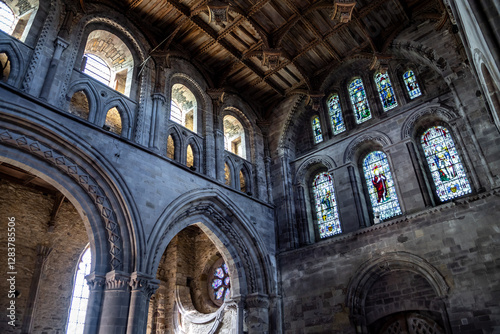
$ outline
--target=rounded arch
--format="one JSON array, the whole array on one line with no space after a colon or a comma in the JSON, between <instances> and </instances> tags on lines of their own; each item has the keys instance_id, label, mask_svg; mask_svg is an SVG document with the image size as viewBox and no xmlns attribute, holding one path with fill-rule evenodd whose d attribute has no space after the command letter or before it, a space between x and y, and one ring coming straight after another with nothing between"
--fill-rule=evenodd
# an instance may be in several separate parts
<instances>
[{"instance_id":1,"label":"rounded arch","mask_svg":"<svg viewBox=\"0 0 500 334\"><path fill-rule=\"evenodd\" d=\"M224 173L226 172L225 170L226 164L229 170L229 184L225 183L228 186L232 188L235 188L236 180L235 163L231 157L230 156L226 156L226 158L224 160ZM227 182L226 177L226 175L224 175L224 182Z\"/></svg>"},{"instance_id":2,"label":"rounded arch","mask_svg":"<svg viewBox=\"0 0 500 334\"><path fill-rule=\"evenodd\" d=\"M388 146L392 144L392 142L388 136L381 132L377 131L372 131L358 136L351 141L347 147L344 153L344 163L357 163L361 156L369 150L376 147L383 148Z\"/></svg>"},{"instance_id":3,"label":"rounded arch","mask_svg":"<svg viewBox=\"0 0 500 334\"><path fill-rule=\"evenodd\" d=\"M66 100L70 101L72 97L75 93L79 91L83 91L87 98L89 105L89 115L87 120L92 123L95 123L98 112L101 108L97 90L93 84L90 79L85 79L74 82L68 90L66 94Z\"/></svg>"},{"instance_id":4,"label":"rounded arch","mask_svg":"<svg viewBox=\"0 0 500 334\"><path fill-rule=\"evenodd\" d=\"M458 116L453 109L443 106L439 104L434 104L421 107L414 110L406 119L401 128L401 139L404 140L411 138L414 138L419 130L425 123L429 124L439 122L444 122L449 124L458 119Z\"/></svg>"},{"instance_id":5,"label":"rounded arch","mask_svg":"<svg viewBox=\"0 0 500 334\"><path fill-rule=\"evenodd\" d=\"M98 119L97 117L96 124L101 128L105 123L107 114L110 109L115 108L117 109L120 115L122 124L122 129L121 136L126 137L124 138L130 139L131 135L131 126L133 119L132 112L125 102L123 102L121 98L116 97L107 103L102 110L102 112L98 114Z\"/></svg>"},{"instance_id":6,"label":"rounded arch","mask_svg":"<svg viewBox=\"0 0 500 334\"><path fill-rule=\"evenodd\" d=\"M8 159L11 164L24 168L46 180L63 193L77 209L81 216L88 219L87 228L92 249L97 256L94 271L103 274L111 270L130 272L141 266L136 256L144 243L144 237L137 209L128 199L132 198L129 191L115 170L99 152L91 148L84 151L80 148L76 148L67 141L77 142L77 137L67 132L63 135L58 134L57 130L38 126L34 128L25 121L6 115L0 127L0 145L4 147L0 159Z\"/></svg>"},{"instance_id":7,"label":"rounded arch","mask_svg":"<svg viewBox=\"0 0 500 334\"><path fill-rule=\"evenodd\" d=\"M306 160L301 163L295 174L295 183L305 184L307 180L308 172L317 165L321 165L326 167L327 171L331 171L337 167L337 165L333 159L329 156L325 155L316 155L306 159Z\"/></svg>"},{"instance_id":8,"label":"rounded arch","mask_svg":"<svg viewBox=\"0 0 500 334\"><path fill-rule=\"evenodd\" d=\"M24 71L25 61L23 54L19 49L17 45L11 40L0 40L0 53L5 53L10 61L10 73L6 83L10 85L15 86L19 83L21 76Z\"/></svg>"},{"instance_id":9,"label":"rounded arch","mask_svg":"<svg viewBox=\"0 0 500 334\"><path fill-rule=\"evenodd\" d=\"M500 80L498 72L492 71L488 65L491 62L487 62L485 56L480 50L476 49L474 52L474 60L479 78L482 85L491 109L491 111L494 122L500 131L500 88L498 84Z\"/></svg>"},{"instance_id":10,"label":"rounded arch","mask_svg":"<svg viewBox=\"0 0 500 334\"><path fill-rule=\"evenodd\" d=\"M270 268L271 264L266 246L246 215L221 191L210 188L190 191L180 196L168 205L157 221L148 241L149 249L147 256L148 264L147 273L154 274L159 264L162 255L172 238L189 225L197 224L209 236L232 268L231 277L233 277L234 289L241 295L256 293L272 294L273 287Z\"/></svg>"},{"instance_id":11,"label":"rounded arch","mask_svg":"<svg viewBox=\"0 0 500 334\"><path fill-rule=\"evenodd\" d=\"M367 333L367 321L365 311L366 298L375 282L384 276L395 272L402 271L410 272L422 276L432 288L437 298L433 300L430 306L432 310L445 314L443 299L446 300L450 288L444 278L438 270L424 259L411 253L403 252L391 252L374 259L370 259L359 266L357 271L353 275L348 287L346 299L346 304L350 310L351 318L355 324L361 329L361 333ZM381 312L380 317L385 316Z\"/></svg>"},{"instance_id":12,"label":"rounded arch","mask_svg":"<svg viewBox=\"0 0 500 334\"><path fill-rule=\"evenodd\" d=\"M233 117L242 127L243 133L242 144L244 151L242 155L233 152L241 157L246 160L251 161L255 161L256 150L255 145L255 128L250 120L243 111L233 105L227 105L223 106L220 125L225 136L226 136L225 123L226 117ZM230 101L226 101L227 104Z\"/></svg>"}]
</instances>

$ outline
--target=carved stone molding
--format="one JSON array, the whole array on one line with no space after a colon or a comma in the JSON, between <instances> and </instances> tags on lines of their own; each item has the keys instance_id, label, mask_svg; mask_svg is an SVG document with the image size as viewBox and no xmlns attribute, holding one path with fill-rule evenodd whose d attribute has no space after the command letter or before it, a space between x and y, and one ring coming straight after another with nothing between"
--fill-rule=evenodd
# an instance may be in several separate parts
<instances>
[{"instance_id":1,"label":"carved stone molding","mask_svg":"<svg viewBox=\"0 0 500 334\"><path fill-rule=\"evenodd\" d=\"M101 290L104 288L106 281L106 277L101 275L97 275L94 273L88 274L90 275L85 276L85 278L89 287L91 291L97 290Z\"/></svg>"},{"instance_id":2,"label":"carved stone molding","mask_svg":"<svg viewBox=\"0 0 500 334\"><path fill-rule=\"evenodd\" d=\"M257 293L247 295L245 299L245 303L246 307L251 308L269 308L270 304L269 297L270 296Z\"/></svg>"},{"instance_id":3,"label":"carved stone molding","mask_svg":"<svg viewBox=\"0 0 500 334\"><path fill-rule=\"evenodd\" d=\"M52 148L49 144L37 139L0 126L0 143L21 149L54 166L59 170L74 180L87 194L92 200L98 211L101 215L101 219L107 231L109 244L110 264L112 269L121 269L122 265L121 243L120 230L111 204L104 191L86 169L69 158L60 152Z\"/></svg>"},{"instance_id":4,"label":"carved stone molding","mask_svg":"<svg viewBox=\"0 0 500 334\"><path fill-rule=\"evenodd\" d=\"M392 144L392 143L388 136L381 132L376 131L372 131L357 137L353 140L351 142L348 146L344 154L344 163L348 163L353 162L354 157L355 159L356 152L361 145L366 142L371 142L381 145L379 146L385 147Z\"/></svg>"},{"instance_id":5,"label":"carved stone molding","mask_svg":"<svg viewBox=\"0 0 500 334\"><path fill-rule=\"evenodd\" d=\"M142 291L146 295L148 299L155 293L159 286L160 282L159 280L153 278L153 277L136 272L133 272L130 277L130 286L133 291Z\"/></svg>"},{"instance_id":6,"label":"carved stone molding","mask_svg":"<svg viewBox=\"0 0 500 334\"><path fill-rule=\"evenodd\" d=\"M291 108L286 121L284 125L282 134L279 141L278 147L285 147L287 144L287 140L289 133L291 130L294 124L293 120L295 120L298 116L297 109L298 111L299 107L305 99L306 98L306 94L302 95L300 95L295 102L292 108Z\"/></svg>"},{"instance_id":7,"label":"carved stone molding","mask_svg":"<svg viewBox=\"0 0 500 334\"><path fill-rule=\"evenodd\" d=\"M434 116L445 122L452 124L458 117L456 113L450 109L438 106L434 106L432 107L427 107L423 109L418 110L412 113L405 121L401 129L401 139L404 140L410 138L414 132L416 123L421 119L425 117Z\"/></svg>"},{"instance_id":8,"label":"carved stone molding","mask_svg":"<svg viewBox=\"0 0 500 334\"><path fill-rule=\"evenodd\" d=\"M335 168L336 164L332 158L328 156L324 155L316 155L318 156L313 156L307 159L303 162L301 164L298 168L295 177L295 183L303 183L305 175L309 169L315 165L321 164L325 166L329 171Z\"/></svg>"},{"instance_id":9,"label":"carved stone molding","mask_svg":"<svg viewBox=\"0 0 500 334\"><path fill-rule=\"evenodd\" d=\"M109 272L106 275L106 290L128 290L131 286L130 282L131 280L129 275L128 277L128 274L118 271L114 270Z\"/></svg>"}]
</instances>

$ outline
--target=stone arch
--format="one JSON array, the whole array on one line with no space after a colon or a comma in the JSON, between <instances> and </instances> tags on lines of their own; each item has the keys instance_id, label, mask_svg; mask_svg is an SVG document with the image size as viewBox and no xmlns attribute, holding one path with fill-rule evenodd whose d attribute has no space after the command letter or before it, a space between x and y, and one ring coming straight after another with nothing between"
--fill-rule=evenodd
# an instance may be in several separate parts
<instances>
[{"instance_id":1,"label":"stone arch","mask_svg":"<svg viewBox=\"0 0 500 334\"><path fill-rule=\"evenodd\" d=\"M240 174L242 174L243 178L244 178L245 186L244 192L248 194L252 194L252 193L251 171L246 164L242 164L238 170L238 183L237 181L238 186L237 189L241 191L243 191L241 188L241 180L239 180L241 176Z\"/></svg>"},{"instance_id":2,"label":"stone arch","mask_svg":"<svg viewBox=\"0 0 500 334\"><path fill-rule=\"evenodd\" d=\"M305 184L308 172L312 168L317 165L321 165L326 167L328 171L331 171L337 167L337 165L333 159L329 156L323 155L317 155L310 157L301 163L295 174L295 180L294 180L296 184Z\"/></svg>"},{"instance_id":3,"label":"stone arch","mask_svg":"<svg viewBox=\"0 0 500 334\"><path fill-rule=\"evenodd\" d=\"M405 252L392 252L367 261L359 266L358 270L353 275L348 287L346 299L346 304L350 310L351 320L358 329L358 333L368 333L367 325L375 319L368 320L365 310L366 299L373 285L382 277L397 272L410 272L421 276L431 286L436 297L429 301L428 306L414 305L410 301L406 302L408 309L414 308L418 310L425 309L440 313L446 325L447 322L446 307L445 303L450 288L441 274L437 269L421 257ZM399 311L395 309L391 310L382 311L373 318L379 319L390 314ZM401 311L405 310L404 305L401 305Z\"/></svg>"},{"instance_id":4,"label":"stone arch","mask_svg":"<svg viewBox=\"0 0 500 334\"><path fill-rule=\"evenodd\" d=\"M25 64L25 60L23 54L19 49L17 45L11 40L4 39L0 41L0 53L5 53L10 61L10 73L8 79L6 83L13 86L17 86L24 71Z\"/></svg>"},{"instance_id":5,"label":"stone arch","mask_svg":"<svg viewBox=\"0 0 500 334\"><path fill-rule=\"evenodd\" d=\"M87 120L92 123L95 122L98 115L98 110L101 110L101 103L99 97L98 99L98 94L97 90L93 84L89 79L86 79L74 82L67 92L66 96L66 100L70 101L72 97L75 93L79 91L83 91L87 97L89 104L89 115Z\"/></svg>"},{"instance_id":6,"label":"stone arch","mask_svg":"<svg viewBox=\"0 0 500 334\"><path fill-rule=\"evenodd\" d=\"M235 118L239 121L243 128L245 139L245 156L242 158L248 161L255 161L256 150L255 145L255 128L248 117L246 116L244 112L232 105L223 106L222 110L221 121L227 116L231 116ZM222 130L224 133L224 126L223 122L219 122L221 123Z\"/></svg>"},{"instance_id":7,"label":"stone arch","mask_svg":"<svg viewBox=\"0 0 500 334\"><path fill-rule=\"evenodd\" d=\"M381 132L377 131L371 131L364 134L358 136L351 141L347 147L344 153L344 163L356 163L362 153L363 147L370 146L370 143L377 145L383 148L388 146L392 144L392 142L388 136Z\"/></svg>"},{"instance_id":8,"label":"stone arch","mask_svg":"<svg viewBox=\"0 0 500 334\"><path fill-rule=\"evenodd\" d=\"M96 122L99 127L102 127L105 123L106 117L109 110L114 107L119 111L121 119L122 125L122 129L121 136L130 139L131 135L131 125L133 121L133 116L132 112L125 102L123 102L122 99L117 97L108 102L104 107L101 112L98 113L97 121Z\"/></svg>"},{"instance_id":9,"label":"stone arch","mask_svg":"<svg viewBox=\"0 0 500 334\"><path fill-rule=\"evenodd\" d=\"M237 177L236 172L235 166L236 164L233 160L231 156L228 155L224 160L224 169L225 167L226 163L229 169L230 177L229 184L225 184L232 188L235 188L236 180ZM224 178L224 184L226 181L224 176Z\"/></svg>"},{"instance_id":10,"label":"stone arch","mask_svg":"<svg viewBox=\"0 0 500 334\"><path fill-rule=\"evenodd\" d=\"M296 122L305 109L306 95L304 94L300 94L294 98L292 105L289 110L287 119L283 125L282 131L280 133L280 138L278 144L276 148L283 148L288 147L290 141L292 140L291 137L293 134L293 130Z\"/></svg>"},{"instance_id":11,"label":"stone arch","mask_svg":"<svg viewBox=\"0 0 500 334\"><path fill-rule=\"evenodd\" d=\"M494 71L491 71L490 66L488 66L489 62L487 62L485 57L480 50L476 49L474 52L474 60L476 67L477 72L479 76L480 81L483 87L483 90L489 103L493 119L498 129L500 129L500 88L498 84L500 80L498 77L498 73Z\"/></svg>"},{"instance_id":12,"label":"stone arch","mask_svg":"<svg viewBox=\"0 0 500 334\"><path fill-rule=\"evenodd\" d=\"M435 121L439 121L444 122L449 124L458 118L458 116L453 109L443 106L439 104L432 104L430 105L426 105L418 108L409 115L406 119L401 128L401 139L406 140L410 138L413 138L418 130L418 126L421 121L426 118Z\"/></svg>"},{"instance_id":13,"label":"stone arch","mask_svg":"<svg viewBox=\"0 0 500 334\"><path fill-rule=\"evenodd\" d=\"M190 136L190 137L186 139L186 144L183 150L187 150L187 148L190 144L192 149L194 158L194 166L196 171L202 173L201 169L202 163L201 165L202 157L202 153L201 146L197 139L193 136Z\"/></svg>"},{"instance_id":14,"label":"stone arch","mask_svg":"<svg viewBox=\"0 0 500 334\"><path fill-rule=\"evenodd\" d=\"M202 189L188 192L180 196L168 205L155 224L149 242L149 250L147 255L148 263L147 273L153 276L158 267L161 256L172 238L187 226L197 224L212 240L232 267L233 286L240 295L259 294L267 295L272 293L271 263L263 241L245 214L223 193L216 189Z\"/></svg>"},{"instance_id":15,"label":"stone arch","mask_svg":"<svg viewBox=\"0 0 500 334\"><path fill-rule=\"evenodd\" d=\"M181 153L182 147L184 147L183 142L183 137L180 132L177 126L172 126L168 129L166 138L168 139L168 136L172 136L172 138L174 141L174 160L180 163L182 154ZM167 140L164 141L167 142Z\"/></svg>"}]
</instances>

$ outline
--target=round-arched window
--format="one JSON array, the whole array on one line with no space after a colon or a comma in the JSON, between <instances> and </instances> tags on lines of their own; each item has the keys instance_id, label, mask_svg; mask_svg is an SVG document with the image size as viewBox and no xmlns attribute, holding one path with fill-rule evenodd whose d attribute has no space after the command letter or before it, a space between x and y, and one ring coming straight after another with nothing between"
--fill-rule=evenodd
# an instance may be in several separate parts
<instances>
[{"instance_id":1,"label":"round-arched window","mask_svg":"<svg viewBox=\"0 0 500 334\"><path fill-rule=\"evenodd\" d=\"M224 300L229 298L231 293L230 290L231 282L230 278L229 269L223 258L216 261L210 270L210 274L208 282L209 286L209 294L211 299L217 306L221 306L223 304Z\"/></svg>"},{"instance_id":2,"label":"round-arched window","mask_svg":"<svg viewBox=\"0 0 500 334\"><path fill-rule=\"evenodd\" d=\"M14 13L10 8L8 5L1 1L0 2L0 29L10 35L13 32L15 24L16 18Z\"/></svg>"}]
</instances>

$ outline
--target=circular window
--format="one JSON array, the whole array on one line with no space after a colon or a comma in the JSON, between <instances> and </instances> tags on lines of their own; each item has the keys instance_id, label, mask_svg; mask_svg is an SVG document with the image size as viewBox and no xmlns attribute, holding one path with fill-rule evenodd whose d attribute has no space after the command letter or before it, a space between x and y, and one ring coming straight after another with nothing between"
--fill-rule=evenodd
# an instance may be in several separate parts
<instances>
[{"instance_id":1,"label":"circular window","mask_svg":"<svg viewBox=\"0 0 500 334\"><path fill-rule=\"evenodd\" d=\"M221 257L220 259L216 261L210 270L210 274L208 282L209 286L208 286L210 298L217 306L221 306L226 298L228 299L230 296L230 280L229 269L227 265Z\"/></svg>"}]
</instances>

